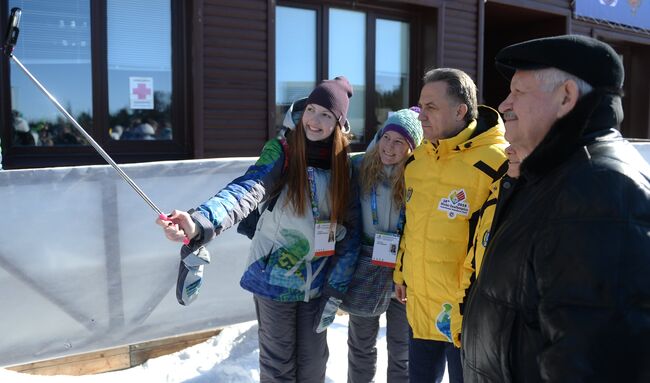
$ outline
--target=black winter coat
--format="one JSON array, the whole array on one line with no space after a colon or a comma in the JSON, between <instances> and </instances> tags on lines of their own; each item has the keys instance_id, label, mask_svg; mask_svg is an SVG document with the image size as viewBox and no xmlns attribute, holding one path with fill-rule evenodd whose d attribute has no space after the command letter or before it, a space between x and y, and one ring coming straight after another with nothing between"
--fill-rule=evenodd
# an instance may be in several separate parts
<instances>
[{"instance_id":1,"label":"black winter coat","mask_svg":"<svg viewBox=\"0 0 650 383\"><path fill-rule=\"evenodd\" d=\"M650 382L650 168L636 150L615 130L622 118L620 97L593 93L582 98L572 112L556 123L541 143L522 164L520 179L507 199L499 201L491 237L480 274L470 293L466 307L462 332L462 351L465 382Z\"/></svg>"}]
</instances>

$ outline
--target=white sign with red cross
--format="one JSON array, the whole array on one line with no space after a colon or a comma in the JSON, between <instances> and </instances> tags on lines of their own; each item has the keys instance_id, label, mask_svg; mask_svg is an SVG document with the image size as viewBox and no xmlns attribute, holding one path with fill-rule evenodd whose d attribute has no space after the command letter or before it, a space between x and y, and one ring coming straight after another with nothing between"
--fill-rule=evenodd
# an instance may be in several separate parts
<instances>
[{"instance_id":1,"label":"white sign with red cross","mask_svg":"<svg viewBox=\"0 0 650 383\"><path fill-rule=\"evenodd\" d=\"M129 81L130 109L154 109L154 94L153 77L129 77Z\"/></svg>"}]
</instances>

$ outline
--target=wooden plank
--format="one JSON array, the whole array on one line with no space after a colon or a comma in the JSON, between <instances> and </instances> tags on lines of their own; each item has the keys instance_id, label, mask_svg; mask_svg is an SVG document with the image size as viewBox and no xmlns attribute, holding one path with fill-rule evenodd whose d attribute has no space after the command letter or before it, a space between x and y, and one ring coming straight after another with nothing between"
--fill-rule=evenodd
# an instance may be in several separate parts
<instances>
[{"instance_id":1,"label":"wooden plank","mask_svg":"<svg viewBox=\"0 0 650 383\"><path fill-rule=\"evenodd\" d=\"M208 339L218 334L222 330L218 329L205 332L170 338L142 343L130 346L130 362L131 366L136 366L141 364L149 359L170 354L187 348L203 342Z\"/></svg>"},{"instance_id":2,"label":"wooden plank","mask_svg":"<svg viewBox=\"0 0 650 383\"><path fill-rule=\"evenodd\" d=\"M461 10L473 13L477 13L477 4L475 0L459 0L455 1L450 1L445 5L447 9L454 9Z\"/></svg>"},{"instance_id":3,"label":"wooden plank","mask_svg":"<svg viewBox=\"0 0 650 383\"><path fill-rule=\"evenodd\" d=\"M240 49L229 49L221 48L211 47L205 50L209 52L209 55L215 57L220 58L224 58L244 60L251 60L259 61L265 58L265 53L258 50Z\"/></svg>"},{"instance_id":4,"label":"wooden plank","mask_svg":"<svg viewBox=\"0 0 650 383\"><path fill-rule=\"evenodd\" d=\"M227 28L212 24L205 24L204 31L205 35L205 39L235 39L244 41L248 40L257 41L267 41L268 36L266 30L258 28L252 28L247 24L243 23L237 28Z\"/></svg>"},{"instance_id":5,"label":"wooden plank","mask_svg":"<svg viewBox=\"0 0 650 383\"><path fill-rule=\"evenodd\" d=\"M453 42L462 43L472 47L475 48L477 43L477 37L474 35L471 36L467 35L455 34L451 34L447 36L446 37L446 41L449 42Z\"/></svg>"},{"instance_id":6,"label":"wooden plank","mask_svg":"<svg viewBox=\"0 0 650 383\"><path fill-rule=\"evenodd\" d=\"M8 369L18 372L36 375L85 375L117 370L123 369L131 367L129 352L129 346L117 348L84 354L26 364L18 366L10 367Z\"/></svg>"},{"instance_id":7,"label":"wooden plank","mask_svg":"<svg viewBox=\"0 0 650 383\"><path fill-rule=\"evenodd\" d=\"M219 88L211 88L205 92L209 97L220 98L226 98L228 97L240 99L241 98L248 98L254 100L262 101L266 99L267 96L264 90L259 90L253 89L248 87L243 89L235 88L234 87L228 88L224 86Z\"/></svg>"},{"instance_id":8,"label":"wooden plank","mask_svg":"<svg viewBox=\"0 0 650 383\"><path fill-rule=\"evenodd\" d=\"M213 12L218 13L220 9L229 7L236 8L243 8L251 10L266 10L266 3L262 1L253 1L231 0L211 0L205 8L214 8Z\"/></svg>"},{"instance_id":9,"label":"wooden plank","mask_svg":"<svg viewBox=\"0 0 650 383\"><path fill-rule=\"evenodd\" d=\"M455 49L447 49L447 58L458 59L463 59L468 60L468 63L473 63L476 58L476 52L475 50L471 50L471 48L463 49L457 48L459 49L453 48Z\"/></svg>"},{"instance_id":10,"label":"wooden plank","mask_svg":"<svg viewBox=\"0 0 650 383\"><path fill-rule=\"evenodd\" d=\"M217 329L204 332L190 334L110 349L60 358L42 361L10 367L6 368L17 372L35 375L65 375L78 376L126 369L143 363L149 359L173 353L203 342L211 337L218 335L221 330Z\"/></svg>"},{"instance_id":11,"label":"wooden plank","mask_svg":"<svg viewBox=\"0 0 650 383\"><path fill-rule=\"evenodd\" d=\"M205 42L206 48L217 49L221 49L262 50L266 50L267 42L266 40L249 40L237 39L215 38L211 38Z\"/></svg>"},{"instance_id":12,"label":"wooden plank","mask_svg":"<svg viewBox=\"0 0 650 383\"><path fill-rule=\"evenodd\" d=\"M523 8L560 15L567 16L571 16L571 9L562 2L562 4L550 4L543 2L539 0L491 0L490 3L495 3L507 5L515 7Z\"/></svg>"},{"instance_id":13,"label":"wooden plank","mask_svg":"<svg viewBox=\"0 0 650 383\"><path fill-rule=\"evenodd\" d=\"M445 16L448 18L455 19L459 19L466 23L477 23L478 18L478 14L475 9L471 12L464 11L460 10L456 10L447 8L446 11L447 15Z\"/></svg>"},{"instance_id":14,"label":"wooden plank","mask_svg":"<svg viewBox=\"0 0 650 383\"><path fill-rule=\"evenodd\" d=\"M217 122L223 120L237 119L237 118L241 119L244 117L251 120L256 120L266 119L267 114L265 109L247 110L245 113L240 110L215 110L208 108L205 110L206 128L211 126L222 125ZM208 120L211 120L211 124L207 124Z\"/></svg>"},{"instance_id":15,"label":"wooden plank","mask_svg":"<svg viewBox=\"0 0 650 383\"><path fill-rule=\"evenodd\" d=\"M266 74L266 63L262 61L257 61L251 60L244 58L228 58L212 56L207 56L206 54L205 61L206 63L215 67L216 68L220 68L233 70L242 70L259 71Z\"/></svg>"},{"instance_id":16,"label":"wooden plank","mask_svg":"<svg viewBox=\"0 0 650 383\"><path fill-rule=\"evenodd\" d=\"M266 21L266 9L262 9L254 10L241 8L229 7L223 7L217 8L209 7L205 9L204 15L212 21L215 20L234 19L238 19L262 21ZM220 22L214 22L217 24Z\"/></svg>"},{"instance_id":17,"label":"wooden plank","mask_svg":"<svg viewBox=\"0 0 650 383\"><path fill-rule=\"evenodd\" d=\"M557 7L555 8L570 9L571 5L571 1L569 0L537 0L538 2L548 4L546 5Z\"/></svg>"}]
</instances>

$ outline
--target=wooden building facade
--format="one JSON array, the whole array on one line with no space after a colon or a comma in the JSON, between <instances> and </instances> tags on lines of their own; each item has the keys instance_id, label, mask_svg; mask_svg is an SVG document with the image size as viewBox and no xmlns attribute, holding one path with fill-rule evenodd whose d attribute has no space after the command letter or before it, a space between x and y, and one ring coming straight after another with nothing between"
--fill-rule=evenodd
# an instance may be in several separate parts
<instances>
[{"instance_id":1,"label":"wooden building facade","mask_svg":"<svg viewBox=\"0 0 650 383\"><path fill-rule=\"evenodd\" d=\"M355 88L351 109L354 113L353 130L358 149L362 148L385 118L387 111L417 104L423 71L436 67L454 67L464 70L478 83L481 102L496 108L507 93L509 84L494 70L493 59L497 51L507 45L532 38L568 33L589 35L610 43L623 56L626 68L623 134L631 138L650 138L650 74L645 68L650 67L650 30L630 27L577 17L572 0L187 0L155 0L169 8L168 26L169 65L165 66L169 80L158 80L162 69L140 68L134 63L132 73L123 74L128 65L114 58L121 52L116 46L113 0L86 0L88 4L89 41L92 45L88 53L90 110L82 115L90 133L119 162L127 162L258 155L264 142L274 135L290 99L303 96L320 80L342 74L350 77ZM84 142L50 144L46 137L33 144L18 143L14 131L26 128L16 122L20 115L28 122L30 133L37 141L47 124L38 125L39 115L29 118L12 104L27 92L11 85L21 76L5 57L0 65L0 135L4 168L18 168L103 163ZM160 106L157 99L152 102L150 112L133 110L133 101L120 109L111 107L117 74L130 79L144 78L144 84L166 84L165 92L153 97L167 97L167 104ZM114 138L118 123L125 126L127 117L136 123L151 121L156 135L134 137L130 140ZM1 0L3 31L7 12L18 0ZM144 47L135 38L130 40L135 54ZM148 127L132 127L139 134ZM31 59L36 68L43 61Z\"/></svg>"}]
</instances>

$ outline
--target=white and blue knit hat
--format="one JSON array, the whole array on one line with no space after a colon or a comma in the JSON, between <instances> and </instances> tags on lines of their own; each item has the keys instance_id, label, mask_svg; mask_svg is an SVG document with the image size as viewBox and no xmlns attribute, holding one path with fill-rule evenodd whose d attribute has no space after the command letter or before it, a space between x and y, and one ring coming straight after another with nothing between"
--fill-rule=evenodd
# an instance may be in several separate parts
<instances>
[{"instance_id":1,"label":"white and blue knit hat","mask_svg":"<svg viewBox=\"0 0 650 383\"><path fill-rule=\"evenodd\" d=\"M423 138L423 132L421 123L418 118L418 113L411 109L402 109L391 114L385 122L384 125L377 135L378 140L386 131L395 131L404 137L409 145L410 149L412 150L420 144Z\"/></svg>"}]
</instances>

